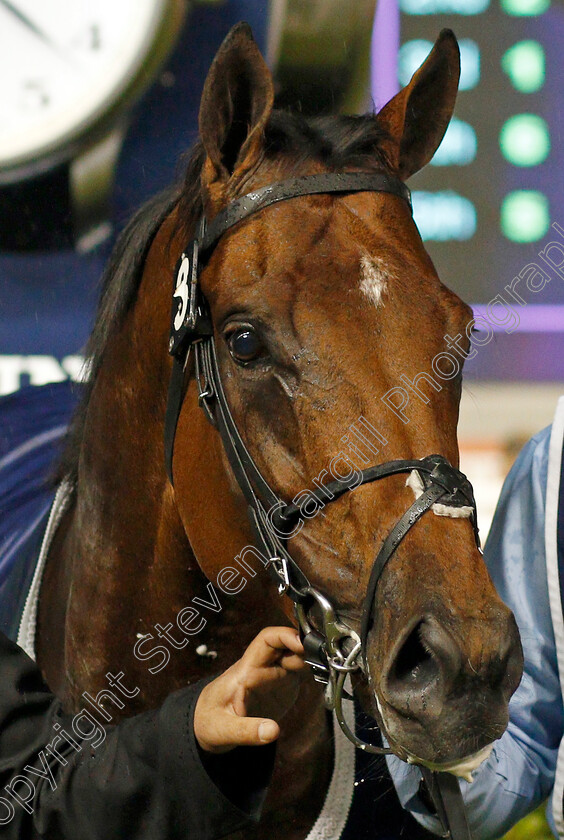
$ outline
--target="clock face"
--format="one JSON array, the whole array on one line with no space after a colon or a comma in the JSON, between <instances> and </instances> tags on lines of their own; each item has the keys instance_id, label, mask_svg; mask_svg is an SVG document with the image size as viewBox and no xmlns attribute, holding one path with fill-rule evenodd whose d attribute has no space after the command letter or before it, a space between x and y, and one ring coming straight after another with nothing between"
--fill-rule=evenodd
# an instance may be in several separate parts
<instances>
[{"instance_id":1,"label":"clock face","mask_svg":"<svg viewBox=\"0 0 564 840\"><path fill-rule=\"evenodd\" d=\"M17 167L59 151L89 130L131 90L146 58L174 15L171 0L34 0L0 0L0 171Z\"/></svg>"}]
</instances>

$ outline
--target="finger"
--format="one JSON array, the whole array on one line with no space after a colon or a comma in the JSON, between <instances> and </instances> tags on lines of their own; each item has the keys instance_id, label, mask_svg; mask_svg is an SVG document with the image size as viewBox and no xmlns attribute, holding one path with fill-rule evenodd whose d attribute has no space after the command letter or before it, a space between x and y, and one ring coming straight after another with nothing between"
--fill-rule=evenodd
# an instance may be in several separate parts
<instances>
[{"instance_id":1,"label":"finger","mask_svg":"<svg viewBox=\"0 0 564 840\"><path fill-rule=\"evenodd\" d=\"M277 739L280 733L280 728L274 720L265 718L241 717L225 713L218 722L217 728L213 737L210 741L216 749L226 748L246 745L253 746L258 746L273 742Z\"/></svg>"},{"instance_id":2,"label":"finger","mask_svg":"<svg viewBox=\"0 0 564 840\"><path fill-rule=\"evenodd\" d=\"M299 671L305 668L307 665L302 655L293 654L291 655L286 655L281 658L279 665L282 668L287 671Z\"/></svg>"},{"instance_id":3,"label":"finger","mask_svg":"<svg viewBox=\"0 0 564 840\"><path fill-rule=\"evenodd\" d=\"M240 677L240 684L244 685L245 690L287 679L294 678L308 666L299 655L292 655L283 658L278 663L265 666L256 667L252 664L246 663Z\"/></svg>"},{"instance_id":4,"label":"finger","mask_svg":"<svg viewBox=\"0 0 564 840\"><path fill-rule=\"evenodd\" d=\"M246 663L256 667L268 666L280 661L282 651L288 650L297 655L303 655L304 651L303 646L296 631L292 628L284 627L269 627L263 629L251 643L247 649L243 657Z\"/></svg>"}]
</instances>

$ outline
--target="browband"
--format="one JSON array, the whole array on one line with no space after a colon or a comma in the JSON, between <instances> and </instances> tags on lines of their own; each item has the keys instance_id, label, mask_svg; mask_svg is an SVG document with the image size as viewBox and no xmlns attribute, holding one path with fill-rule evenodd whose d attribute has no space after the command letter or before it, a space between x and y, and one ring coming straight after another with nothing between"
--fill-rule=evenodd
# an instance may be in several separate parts
<instances>
[{"instance_id":1,"label":"browband","mask_svg":"<svg viewBox=\"0 0 564 840\"><path fill-rule=\"evenodd\" d=\"M411 194L409 188L397 178L384 172L352 172L348 173L325 173L314 175L301 176L261 188L232 201L224 210L220 211L207 228L200 246L200 254L207 259L218 240L227 230L256 212L278 202L301 196L320 194L349 193L365 191L372 192L384 192L396 195L405 200L411 208Z\"/></svg>"}]
</instances>

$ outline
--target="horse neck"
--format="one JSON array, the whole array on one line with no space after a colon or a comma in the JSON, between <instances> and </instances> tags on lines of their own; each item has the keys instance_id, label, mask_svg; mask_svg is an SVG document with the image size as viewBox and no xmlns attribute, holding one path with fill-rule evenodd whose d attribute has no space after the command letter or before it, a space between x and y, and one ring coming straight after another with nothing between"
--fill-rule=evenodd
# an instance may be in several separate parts
<instances>
[{"instance_id":1,"label":"horse neck","mask_svg":"<svg viewBox=\"0 0 564 840\"><path fill-rule=\"evenodd\" d=\"M169 623L169 613L201 575L175 511L174 499L164 474L161 425L153 420L163 399L159 375L163 366L156 353L144 348L139 340L137 318L134 311L117 337L111 341L89 401L81 450L74 503L51 550L41 601L38 651L49 679L52 670L54 684L63 688L68 706L75 706L82 691L108 687L103 676L115 667L130 673L145 695L138 702L145 703L158 680L150 686L133 652L138 633L149 633L156 622ZM57 633L64 650L58 649L56 658L41 642L55 632L50 625L63 619L66 626ZM57 601L66 605L64 616L50 598L55 581L59 586ZM172 663L167 679L173 679L179 665ZM49 659L56 659L57 665L49 666Z\"/></svg>"},{"instance_id":2,"label":"horse neck","mask_svg":"<svg viewBox=\"0 0 564 840\"><path fill-rule=\"evenodd\" d=\"M238 659L256 633L267 624L287 623L279 596L262 571L241 594L221 598L221 611L214 611L208 580L200 569L180 515L164 470L163 421L170 364L166 351L170 299L154 286L162 280L162 252L155 257L153 245L136 303L120 330L109 343L88 404L75 496L54 540L43 582L38 621L38 659L49 683L71 711L85 706L84 691L94 695L109 686L105 674L124 672L123 685L141 690L119 713L111 707L113 719L157 706L171 691L207 675L221 671ZM323 800L331 768L331 747L319 686L307 679L285 724L273 786L265 812L266 824L295 820L296 804L302 816L295 837L305 836ZM204 465L215 464L210 472L212 484L195 481L193 492L202 494L202 518L211 525L196 527L194 537L199 539L198 555L208 533L207 558L222 554L228 561L250 541L243 510L237 511L220 444L199 407L192 383L187 392L181 423L187 424ZM198 606L206 626L180 651L159 640L156 626L173 625L174 639L181 641L174 618L197 597L213 606ZM140 633L155 636L153 644L168 648L171 659L158 674L148 671L154 661L139 660L133 652ZM224 502L228 496L235 508L228 512ZM230 526L216 524L231 520Z\"/></svg>"},{"instance_id":3,"label":"horse neck","mask_svg":"<svg viewBox=\"0 0 564 840\"><path fill-rule=\"evenodd\" d=\"M257 579L243 594L223 599L219 610L195 556L187 530L179 515L174 492L167 479L164 465L163 424L170 367L167 347L170 300L161 278L172 276L174 259L168 255L172 220L158 234L149 253L136 301L122 324L109 341L87 405L73 505L59 529L50 554L40 600L38 636L38 658L52 687L73 707L78 705L82 692L107 688L105 673L116 668L126 673L141 690L135 702L136 709L151 705L185 682L230 665L263 625L284 621L274 588ZM197 532L207 545L198 545L198 556L219 554L229 560L248 542L248 534L231 526L221 507L219 483L228 486L217 437L197 406L197 398L191 387L182 421L188 423L190 434L203 457L216 464L216 484L195 483L187 491L201 496L204 525ZM160 641L155 625L176 625L176 617L196 597L210 606L197 606L206 626L180 651ZM148 671L159 659L143 660L133 654L140 634L149 634L169 649L171 660L157 676ZM197 655L195 651L201 644L218 653L217 659ZM244 521L245 516L234 507L231 522ZM182 641L182 633L176 628L175 637ZM195 451L185 457L198 458Z\"/></svg>"}]
</instances>

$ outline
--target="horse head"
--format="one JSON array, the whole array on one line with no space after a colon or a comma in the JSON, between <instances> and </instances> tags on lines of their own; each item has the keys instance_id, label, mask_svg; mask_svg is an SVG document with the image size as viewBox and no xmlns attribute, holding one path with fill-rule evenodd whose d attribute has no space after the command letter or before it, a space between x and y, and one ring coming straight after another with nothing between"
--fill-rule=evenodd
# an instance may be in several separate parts
<instances>
[{"instance_id":1,"label":"horse head","mask_svg":"<svg viewBox=\"0 0 564 840\"><path fill-rule=\"evenodd\" d=\"M441 283L414 224L407 201L396 190L299 195L269 206L229 227L218 240L199 277L212 320L219 373L233 420L261 475L280 500L297 512L287 550L309 581L332 602L341 623L359 633L365 594L377 553L399 518L425 490L425 476L415 469L365 484L357 480L363 469L382 462L417 460L436 453L455 466L459 463L456 433L464 357L469 352L471 309ZM471 505L437 503L408 531L383 569L373 595L362 669L354 674L355 689L368 712L379 719L389 743L400 757L442 767L453 766L500 738L508 722L508 702L521 676L522 657L515 619L496 594L475 541ZM383 173L403 181L431 160L453 112L459 77L459 52L452 32L444 31L412 81L375 116L306 118L273 110L273 79L245 25L234 28L218 52L205 83L200 110L201 141L176 218L176 242L193 233L196 193L209 222L240 196L292 178L330 173ZM227 561L255 539L246 519L247 504L218 434L198 406L198 382L190 378L179 417L173 460L175 503L193 551L209 580L216 581ZM271 599L272 584L263 573L251 582L259 597ZM331 501L322 490L337 479L350 490ZM294 620L291 600L283 601L288 620Z\"/></svg>"}]
</instances>

